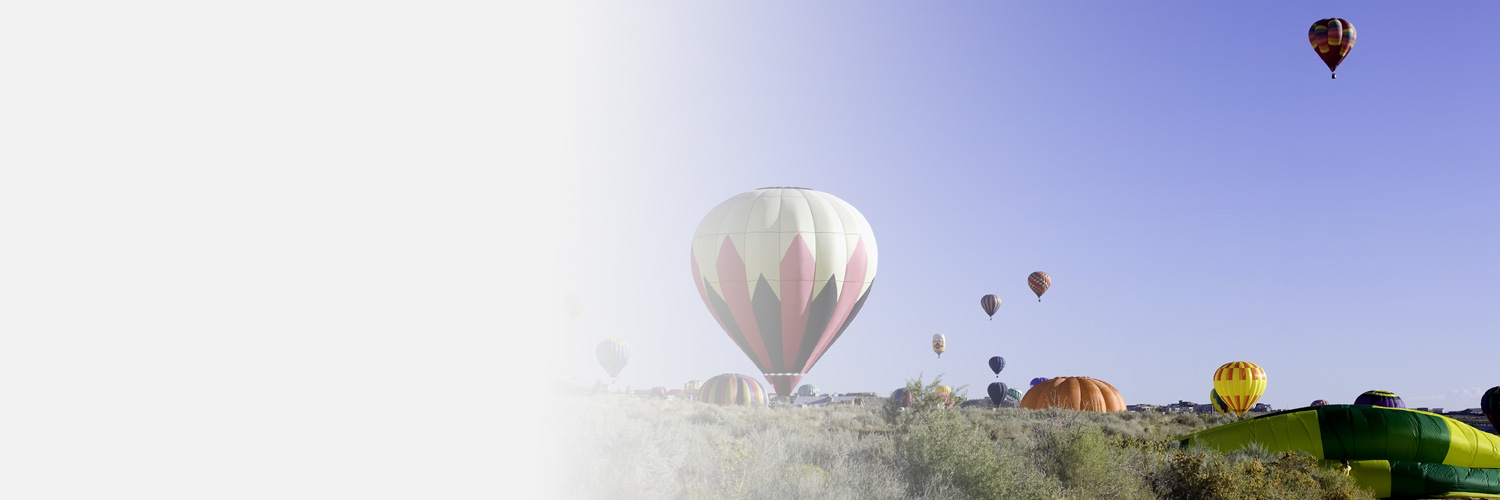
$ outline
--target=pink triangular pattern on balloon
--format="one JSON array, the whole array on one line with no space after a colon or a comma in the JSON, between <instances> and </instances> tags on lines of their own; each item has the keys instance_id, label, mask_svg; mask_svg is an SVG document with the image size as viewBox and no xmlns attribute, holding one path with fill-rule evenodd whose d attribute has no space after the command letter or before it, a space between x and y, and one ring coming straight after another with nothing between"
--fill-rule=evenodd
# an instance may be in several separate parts
<instances>
[{"instance_id":1,"label":"pink triangular pattern on balloon","mask_svg":"<svg viewBox=\"0 0 1500 500\"><path fill-rule=\"evenodd\" d=\"M727 235L724 239L716 265L721 289L725 301L735 321L738 325L745 339L754 351L756 357L755 361L758 367L770 367L771 363L758 327L751 302L744 261Z\"/></svg>"},{"instance_id":2,"label":"pink triangular pattern on balloon","mask_svg":"<svg viewBox=\"0 0 1500 500\"><path fill-rule=\"evenodd\" d=\"M847 263L844 278L840 283L839 299L831 318L821 333L817 344L809 358L809 365L820 357L849 315L854 305L858 301L868 267L868 259L862 237L857 242L855 250ZM806 373L811 366L803 366L799 372Z\"/></svg>"},{"instance_id":3,"label":"pink triangular pattern on balloon","mask_svg":"<svg viewBox=\"0 0 1500 500\"><path fill-rule=\"evenodd\" d=\"M815 261L801 234L797 234L793 239L780 264L780 287L783 358L785 367L793 370L805 333L813 290L815 270Z\"/></svg>"}]
</instances>

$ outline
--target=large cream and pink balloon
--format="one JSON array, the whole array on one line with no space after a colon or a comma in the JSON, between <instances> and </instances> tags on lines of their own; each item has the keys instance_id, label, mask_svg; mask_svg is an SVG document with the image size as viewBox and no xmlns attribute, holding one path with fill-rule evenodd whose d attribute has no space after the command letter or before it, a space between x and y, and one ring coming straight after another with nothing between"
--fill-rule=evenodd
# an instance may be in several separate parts
<instances>
[{"instance_id":1,"label":"large cream and pink balloon","mask_svg":"<svg viewBox=\"0 0 1500 500\"><path fill-rule=\"evenodd\" d=\"M738 194L714 208L702 220L692 240L691 257L693 279L709 311L737 346L751 359L779 395L789 395L798 382L846 330L867 299L877 268L877 246L868 221L851 205L830 194L809 189L771 187Z\"/></svg>"}]
</instances>

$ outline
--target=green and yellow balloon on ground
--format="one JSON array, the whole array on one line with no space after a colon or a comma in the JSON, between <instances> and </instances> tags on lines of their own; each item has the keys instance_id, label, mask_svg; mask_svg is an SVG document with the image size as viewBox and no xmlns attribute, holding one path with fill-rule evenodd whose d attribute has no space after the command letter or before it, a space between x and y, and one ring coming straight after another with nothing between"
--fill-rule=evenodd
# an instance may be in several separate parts
<instances>
[{"instance_id":1,"label":"green and yellow balloon on ground","mask_svg":"<svg viewBox=\"0 0 1500 500\"><path fill-rule=\"evenodd\" d=\"M1453 419L1422 411L1361 405L1324 405L1274 413L1205 430L1179 438L1183 447L1199 445L1228 453L1255 444L1269 452L1305 452L1333 466L1347 461L1355 481L1378 497L1456 498L1461 497L1500 498L1500 438Z\"/></svg>"}]
</instances>

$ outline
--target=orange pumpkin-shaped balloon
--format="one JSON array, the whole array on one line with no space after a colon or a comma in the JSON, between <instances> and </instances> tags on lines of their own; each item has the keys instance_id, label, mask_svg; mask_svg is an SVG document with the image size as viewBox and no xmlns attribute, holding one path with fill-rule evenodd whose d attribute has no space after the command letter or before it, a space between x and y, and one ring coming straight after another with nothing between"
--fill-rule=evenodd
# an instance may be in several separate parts
<instances>
[{"instance_id":1,"label":"orange pumpkin-shaped balloon","mask_svg":"<svg viewBox=\"0 0 1500 500\"><path fill-rule=\"evenodd\" d=\"M1121 394L1111 385L1104 381L1087 377L1056 377L1034 385L1027 391L1020 403L1020 408L1033 409L1062 408L1087 411L1106 412L1121 412L1127 409Z\"/></svg>"}]
</instances>

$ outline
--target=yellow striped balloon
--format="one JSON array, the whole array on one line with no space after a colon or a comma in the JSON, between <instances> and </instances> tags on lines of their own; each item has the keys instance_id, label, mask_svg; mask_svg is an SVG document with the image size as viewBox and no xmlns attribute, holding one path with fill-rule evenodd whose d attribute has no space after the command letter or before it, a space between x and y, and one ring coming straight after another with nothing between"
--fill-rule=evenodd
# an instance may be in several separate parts
<instances>
[{"instance_id":1,"label":"yellow striped balloon","mask_svg":"<svg viewBox=\"0 0 1500 500\"><path fill-rule=\"evenodd\" d=\"M1216 370L1213 380L1214 391L1218 394L1228 412L1241 416L1252 407L1265 391L1267 380L1265 371L1256 364L1245 361L1235 361L1223 365Z\"/></svg>"}]
</instances>

